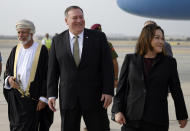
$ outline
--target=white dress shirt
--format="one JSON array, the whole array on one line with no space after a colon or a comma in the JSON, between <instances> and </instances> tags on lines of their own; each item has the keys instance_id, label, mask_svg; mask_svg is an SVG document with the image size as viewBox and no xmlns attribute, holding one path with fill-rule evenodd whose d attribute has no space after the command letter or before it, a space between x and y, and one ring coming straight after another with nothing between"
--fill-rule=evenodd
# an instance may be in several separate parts
<instances>
[{"instance_id":1,"label":"white dress shirt","mask_svg":"<svg viewBox=\"0 0 190 131\"><path fill-rule=\"evenodd\" d=\"M81 32L81 33L76 36L78 36L79 50L79 55L81 59L83 45L83 39L84 31ZM70 38L69 36L70 40L70 44L72 55L73 53L73 47L75 40L74 36L75 37L74 33L73 35L69 30L69 32Z\"/></svg>"}]
</instances>

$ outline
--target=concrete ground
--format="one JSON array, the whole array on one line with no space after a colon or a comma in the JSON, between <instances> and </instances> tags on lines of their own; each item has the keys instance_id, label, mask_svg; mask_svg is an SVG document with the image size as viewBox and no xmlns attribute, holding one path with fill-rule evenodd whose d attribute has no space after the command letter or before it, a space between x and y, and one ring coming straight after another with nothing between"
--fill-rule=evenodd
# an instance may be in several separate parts
<instances>
[{"instance_id":1,"label":"concrete ground","mask_svg":"<svg viewBox=\"0 0 190 131\"><path fill-rule=\"evenodd\" d=\"M190 44L188 45L182 45L178 46L176 45L172 46L173 50L174 56L177 60L178 64L178 69L181 82L182 89L183 91L186 104L188 112L189 115L190 113L190 63ZM0 87L1 85L0 94L0 130L3 131L9 131L9 126L8 115L7 104L3 96L2 76L1 75ZM118 58L119 66L121 67L124 57L126 53L130 53L134 51L134 45L130 44L117 44L117 42L113 42L113 44L119 56ZM178 123L176 120L175 114L175 110L171 96L169 94L168 101L169 112L170 122L170 127L169 131L180 131L180 130ZM6 41L4 42L0 41L0 48L1 54L3 58L3 71L4 71L7 58L8 58L10 51L13 46L13 41ZM60 117L58 103L57 101L57 112L55 112L53 125L51 127L50 131L60 131ZM110 120L110 123L111 131L120 131L120 125ZM190 131L190 121L185 128L181 130L184 131ZM81 126L81 131L82 131L85 126L83 120ZM111 105L108 109L108 112L109 118L111 114L110 111Z\"/></svg>"}]
</instances>

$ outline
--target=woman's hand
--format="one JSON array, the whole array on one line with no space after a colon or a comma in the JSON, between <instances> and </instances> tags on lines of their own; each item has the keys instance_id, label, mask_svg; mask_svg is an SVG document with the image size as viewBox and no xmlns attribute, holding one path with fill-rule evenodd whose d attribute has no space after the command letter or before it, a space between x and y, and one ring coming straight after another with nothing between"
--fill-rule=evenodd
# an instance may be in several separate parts
<instances>
[{"instance_id":1,"label":"woman's hand","mask_svg":"<svg viewBox=\"0 0 190 131\"><path fill-rule=\"evenodd\" d=\"M124 113L118 112L119 113L115 114L115 121L119 123L120 124L126 124L126 120L123 114Z\"/></svg>"}]
</instances>

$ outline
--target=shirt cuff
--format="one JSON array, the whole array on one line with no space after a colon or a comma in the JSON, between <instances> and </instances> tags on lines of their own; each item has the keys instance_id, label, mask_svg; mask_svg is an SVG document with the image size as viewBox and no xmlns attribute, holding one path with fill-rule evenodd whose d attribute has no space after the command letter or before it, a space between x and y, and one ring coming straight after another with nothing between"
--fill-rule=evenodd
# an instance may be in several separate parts
<instances>
[{"instance_id":1,"label":"shirt cuff","mask_svg":"<svg viewBox=\"0 0 190 131\"><path fill-rule=\"evenodd\" d=\"M44 97L40 97L39 100L44 102L48 104L48 99Z\"/></svg>"},{"instance_id":2,"label":"shirt cuff","mask_svg":"<svg viewBox=\"0 0 190 131\"><path fill-rule=\"evenodd\" d=\"M52 96L53 97L49 97L48 100L52 99L56 99L56 97Z\"/></svg>"},{"instance_id":3,"label":"shirt cuff","mask_svg":"<svg viewBox=\"0 0 190 131\"><path fill-rule=\"evenodd\" d=\"M7 76L5 80L5 83L4 88L7 89L11 89L10 84L9 86L8 80L10 76Z\"/></svg>"}]
</instances>

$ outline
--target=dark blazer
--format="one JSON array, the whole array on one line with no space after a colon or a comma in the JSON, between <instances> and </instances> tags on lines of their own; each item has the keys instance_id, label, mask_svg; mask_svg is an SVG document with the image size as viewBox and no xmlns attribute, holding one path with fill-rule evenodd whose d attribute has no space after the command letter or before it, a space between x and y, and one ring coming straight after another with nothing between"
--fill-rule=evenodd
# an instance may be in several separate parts
<instances>
[{"instance_id":1,"label":"dark blazer","mask_svg":"<svg viewBox=\"0 0 190 131\"><path fill-rule=\"evenodd\" d=\"M187 119L188 117L183 95L180 84L177 68L177 64L175 59L169 56L165 56L162 54L158 54L154 61L151 69L148 76L147 80L145 82L144 75L144 67L143 56L136 54L131 54L126 56L122 66L117 90L117 94L115 95L112 109L112 113L123 112L125 116L128 121L135 120L142 120L153 123L160 124L168 124L169 120L168 115L168 104L167 100L168 92L168 85L171 92L172 98L173 96L175 106L177 119L180 120Z\"/></svg>"},{"instance_id":2,"label":"dark blazer","mask_svg":"<svg viewBox=\"0 0 190 131\"><path fill-rule=\"evenodd\" d=\"M53 96L58 97L58 82L60 77L59 87L59 91L60 107L62 109L70 109L75 107L78 102L83 109L95 108L99 104L101 104L100 100L102 94L106 94L113 95L114 91L113 86L114 77L113 72L113 66L110 49L109 48L106 37L104 33L87 29L84 29L84 38L81 59L79 66L77 67L74 61L73 56L71 52L69 36L69 31L67 30L57 36L54 37L52 41L52 46L50 50L49 62L48 69L48 98Z\"/></svg>"}]
</instances>

